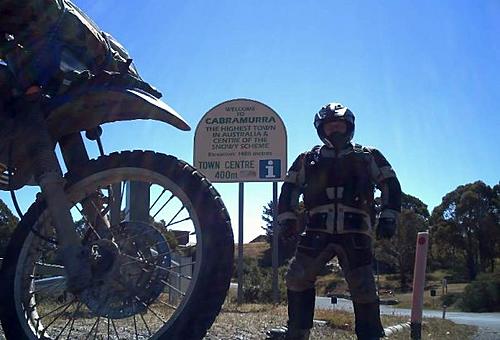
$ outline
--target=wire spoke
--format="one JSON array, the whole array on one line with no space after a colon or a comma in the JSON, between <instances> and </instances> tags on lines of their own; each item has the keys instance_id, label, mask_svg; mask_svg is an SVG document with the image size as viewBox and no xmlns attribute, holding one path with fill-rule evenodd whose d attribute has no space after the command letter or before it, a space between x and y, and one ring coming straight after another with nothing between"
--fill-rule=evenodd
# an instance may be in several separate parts
<instances>
[{"instance_id":1,"label":"wire spoke","mask_svg":"<svg viewBox=\"0 0 500 340\"><path fill-rule=\"evenodd\" d=\"M134 235L127 238L120 238L119 241L123 243L125 242L123 241L129 241L134 239L139 238L148 234L149 233L158 233L158 231L156 229L148 228L149 229L145 231L140 234Z\"/></svg>"},{"instance_id":2,"label":"wire spoke","mask_svg":"<svg viewBox=\"0 0 500 340\"><path fill-rule=\"evenodd\" d=\"M158 269L166 271L175 275L178 277L183 278L190 280L192 280L192 277L188 275L183 274L174 270L165 268L160 266L156 266ZM188 266L186 265L182 265L173 267L171 268L180 268Z\"/></svg>"},{"instance_id":3,"label":"wire spoke","mask_svg":"<svg viewBox=\"0 0 500 340\"><path fill-rule=\"evenodd\" d=\"M174 290L183 296L186 294L179 290L171 284L166 281L162 280L159 281L163 283L166 285L170 288ZM174 271L168 271L173 274L174 274L179 278L184 278L190 280L192 280L192 277L184 275ZM140 274L142 273L138 273L134 275L130 275L130 277L136 278L142 275ZM147 270L143 268L142 270L147 273L153 273Z\"/></svg>"},{"instance_id":4,"label":"wire spoke","mask_svg":"<svg viewBox=\"0 0 500 340\"><path fill-rule=\"evenodd\" d=\"M71 335L71 331L72 332L75 320L74 317L71 321L71 324L70 329L68 335L66 339L69 340Z\"/></svg>"},{"instance_id":5,"label":"wire spoke","mask_svg":"<svg viewBox=\"0 0 500 340\"><path fill-rule=\"evenodd\" d=\"M111 318L107 317L107 339L109 340L110 338L110 319Z\"/></svg>"},{"instance_id":6,"label":"wire spoke","mask_svg":"<svg viewBox=\"0 0 500 340\"><path fill-rule=\"evenodd\" d=\"M134 235L126 238L121 238L119 241L123 243L125 242L123 241L128 241L133 240L137 238L140 238L151 233L158 233L158 230L152 228L148 228L148 230L146 230L143 232L139 234ZM166 241L162 241L157 243L151 246L155 246L164 243L169 243ZM177 240L178 240L184 237L183 235L173 237ZM182 248L183 249L191 248L197 246L195 245L191 246ZM191 235L194 235L196 233L191 233ZM189 219L191 218L186 218Z\"/></svg>"},{"instance_id":7,"label":"wire spoke","mask_svg":"<svg viewBox=\"0 0 500 340\"><path fill-rule=\"evenodd\" d=\"M191 217L187 217L183 219L172 223L170 223L167 225L166 226L166 227L170 226L186 221L191 219Z\"/></svg>"},{"instance_id":8,"label":"wire spoke","mask_svg":"<svg viewBox=\"0 0 500 340\"><path fill-rule=\"evenodd\" d=\"M55 340L59 339L63 332L65 331L66 327L70 324L72 319L70 318L69 318L65 325L58 334L55 339L57 339Z\"/></svg>"},{"instance_id":9,"label":"wire spoke","mask_svg":"<svg viewBox=\"0 0 500 340\"><path fill-rule=\"evenodd\" d=\"M179 214L185 209L185 206L182 206L179 210L166 225L165 228L168 228Z\"/></svg>"},{"instance_id":10,"label":"wire spoke","mask_svg":"<svg viewBox=\"0 0 500 340\"><path fill-rule=\"evenodd\" d=\"M98 315L97 319L93 326L89 332L86 338L87 339L91 334L94 327L96 327L95 334L96 337L97 335L97 331L99 324L101 316L102 315ZM100 302L96 311L98 313L100 313L102 307L109 301L110 297L108 294L105 299L104 299Z\"/></svg>"},{"instance_id":11,"label":"wire spoke","mask_svg":"<svg viewBox=\"0 0 500 340\"><path fill-rule=\"evenodd\" d=\"M44 331L48 329L56 320L60 318L63 314L76 300L76 299L77 298L73 299L71 303L64 308L60 313L58 313L57 317L56 317L49 323L44 327ZM43 318L39 318L40 321Z\"/></svg>"},{"instance_id":12,"label":"wire spoke","mask_svg":"<svg viewBox=\"0 0 500 340\"><path fill-rule=\"evenodd\" d=\"M138 335L137 326L136 317L134 313L133 317L134 325L135 336L137 340L138 340Z\"/></svg>"},{"instance_id":13,"label":"wire spoke","mask_svg":"<svg viewBox=\"0 0 500 340\"><path fill-rule=\"evenodd\" d=\"M146 262L138 258L131 256L127 254L122 254L127 257L131 259L132 261L121 264L123 265L121 266L126 265L137 262L151 266L153 266L158 269L164 270L178 275L182 277L184 277L188 279L192 279L192 277L187 276L183 274L176 272L174 269L190 266L196 265L196 261L191 262L180 265L181 264L177 265L168 267L164 267L159 265ZM159 254L156 256L161 256L166 254Z\"/></svg>"},{"instance_id":14,"label":"wire spoke","mask_svg":"<svg viewBox=\"0 0 500 340\"><path fill-rule=\"evenodd\" d=\"M110 319L114 330L115 334L118 340L119 339L120 339L118 332L116 328L116 326L113 319Z\"/></svg>"},{"instance_id":15,"label":"wire spoke","mask_svg":"<svg viewBox=\"0 0 500 340\"><path fill-rule=\"evenodd\" d=\"M98 323L100 319L100 316L98 316L96 321L93 325L89 332L85 337L85 339L89 339L91 335L94 330L94 329Z\"/></svg>"},{"instance_id":16,"label":"wire spoke","mask_svg":"<svg viewBox=\"0 0 500 340\"><path fill-rule=\"evenodd\" d=\"M96 328L95 330L95 334L94 338L97 338L98 333L98 329L101 316L99 316L97 322Z\"/></svg>"},{"instance_id":17,"label":"wire spoke","mask_svg":"<svg viewBox=\"0 0 500 340\"><path fill-rule=\"evenodd\" d=\"M141 312L140 314L139 314L148 332L148 335L151 336L152 334L150 328L149 329L148 325L143 316Z\"/></svg>"},{"instance_id":18,"label":"wire spoke","mask_svg":"<svg viewBox=\"0 0 500 340\"><path fill-rule=\"evenodd\" d=\"M152 312L152 314L156 316L162 323L166 323L167 321L162 318L147 304L143 301L136 295L134 295L134 298L145 307L150 311ZM116 282L126 289L132 292L134 291L127 286L127 285L120 281L116 279L114 281Z\"/></svg>"},{"instance_id":19,"label":"wire spoke","mask_svg":"<svg viewBox=\"0 0 500 340\"><path fill-rule=\"evenodd\" d=\"M46 263L38 261L39 262L35 262L35 265L45 267L53 268L64 269L64 267L63 265L53 264Z\"/></svg>"},{"instance_id":20,"label":"wire spoke","mask_svg":"<svg viewBox=\"0 0 500 340\"><path fill-rule=\"evenodd\" d=\"M182 296L186 296L186 293L185 293L178 288L173 285L167 281L160 279L160 282L164 284L166 286ZM134 278L141 275L140 273L137 274L129 276ZM121 285L128 289L124 284L120 282ZM174 274L178 274L179 273L173 272ZM179 277L183 277L181 276L179 275ZM120 281L114 280L118 282ZM148 274L149 272L146 271ZM142 270L145 271L144 269Z\"/></svg>"},{"instance_id":21,"label":"wire spoke","mask_svg":"<svg viewBox=\"0 0 500 340\"><path fill-rule=\"evenodd\" d=\"M159 299L155 301L157 301L157 302L170 308L176 310L177 308L177 307L166 302L162 301Z\"/></svg>"},{"instance_id":22,"label":"wire spoke","mask_svg":"<svg viewBox=\"0 0 500 340\"><path fill-rule=\"evenodd\" d=\"M148 305L142 301L139 297L135 296L135 298L149 310L154 315L161 321L163 322L161 323L166 323L167 321L162 318Z\"/></svg>"},{"instance_id":23,"label":"wire spoke","mask_svg":"<svg viewBox=\"0 0 500 340\"><path fill-rule=\"evenodd\" d=\"M38 318L38 320L40 320L62 309L66 307L66 308L70 305L75 301L76 301L76 298L73 298L71 301L63 305L62 305L51 311Z\"/></svg>"},{"instance_id":24,"label":"wire spoke","mask_svg":"<svg viewBox=\"0 0 500 340\"><path fill-rule=\"evenodd\" d=\"M74 320L73 318L78 311L82 305L81 301L80 303L79 301L75 309L64 326L56 337L56 340L62 335L68 326L72 321L75 322L75 318Z\"/></svg>"},{"instance_id":25,"label":"wire spoke","mask_svg":"<svg viewBox=\"0 0 500 340\"><path fill-rule=\"evenodd\" d=\"M153 210L152 209L160 199L167 190L165 187L163 190L151 206L150 205L149 211Z\"/></svg>"},{"instance_id":26,"label":"wire spoke","mask_svg":"<svg viewBox=\"0 0 500 340\"><path fill-rule=\"evenodd\" d=\"M79 212L87 225L88 225L90 230L92 230L95 235L96 235L98 239L102 239L102 238L94 227L93 225L88 219L84 213L83 209L82 208L81 210L75 202L72 202L73 204Z\"/></svg>"},{"instance_id":27,"label":"wire spoke","mask_svg":"<svg viewBox=\"0 0 500 340\"><path fill-rule=\"evenodd\" d=\"M171 284L166 281L162 279L160 279L160 283L161 282L171 289L178 293L179 294L184 297L187 294L183 292Z\"/></svg>"},{"instance_id":28,"label":"wire spoke","mask_svg":"<svg viewBox=\"0 0 500 340\"><path fill-rule=\"evenodd\" d=\"M163 209L175 196L173 193L170 197L161 207L152 217L154 219Z\"/></svg>"}]
</instances>

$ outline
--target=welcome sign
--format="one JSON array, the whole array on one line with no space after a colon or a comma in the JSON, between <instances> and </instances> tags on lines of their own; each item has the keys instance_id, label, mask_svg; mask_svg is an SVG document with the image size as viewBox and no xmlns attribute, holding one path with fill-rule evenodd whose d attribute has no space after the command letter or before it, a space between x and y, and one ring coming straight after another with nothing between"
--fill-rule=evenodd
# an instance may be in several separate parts
<instances>
[{"instance_id":1,"label":"welcome sign","mask_svg":"<svg viewBox=\"0 0 500 340\"><path fill-rule=\"evenodd\" d=\"M198 169L212 182L259 182L280 181L284 179L287 168L287 143L286 130L282 120L277 113L268 106L257 101L246 99L234 99L222 103L209 110L198 123L195 133L194 150L194 166Z\"/></svg>"}]
</instances>

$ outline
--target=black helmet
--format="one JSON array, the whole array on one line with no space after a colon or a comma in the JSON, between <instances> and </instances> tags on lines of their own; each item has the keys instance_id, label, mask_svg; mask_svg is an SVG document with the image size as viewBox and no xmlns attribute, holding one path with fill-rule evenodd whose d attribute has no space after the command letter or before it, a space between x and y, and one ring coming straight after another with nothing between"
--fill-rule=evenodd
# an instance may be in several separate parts
<instances>
[{"instance_id":1,"label":"black helmet","mask_svg":"<svg viewBox=\"0 0 500 340\"><path fill-rule=\"evenodd\" d=\"M321 140L327 145L331 147L336 146L342 146L352 140L355 128L355 118L353 112L342 104L340 103L329 103L321 108L314 118L314 125ZM346 122L347 129L345 134L334 134L334 136L325 136L323 129L323 125L328 122L335 121L337 120L342 120Z\"/></svg>"}]
</instances>

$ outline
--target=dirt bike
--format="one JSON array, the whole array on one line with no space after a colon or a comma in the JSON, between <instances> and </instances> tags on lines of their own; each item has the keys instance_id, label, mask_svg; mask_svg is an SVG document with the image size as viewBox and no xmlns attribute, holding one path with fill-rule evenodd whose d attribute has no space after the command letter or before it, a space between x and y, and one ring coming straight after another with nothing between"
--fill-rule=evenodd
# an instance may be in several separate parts
<instances>
[{"instance_id":1,"label":"dirt bike","mask_svg":"<svg viewBox=\"0 0 500 340\"><path fill-rule=\"evenodd\" d=\"M106 155L101 141L101 124L127 120L152 119L167 123L182 130L189 130L189 126L180 115L159 99L159 93L140 79L126 73L103 72L95 75L84 72L74 72L72 81L62 93L47 94L43 88L30 88L24 93L17 93L0 105L0 190L13 191L28 185L37 185L41 190L36 199L21 219L11 239L2 265L0 277L0 318L6 339L129 339L202 339L219 312L229 286L232 269L234 244L229 215L217 191L203 175L189 164L173 156L151 151L125 151ZM0 63L0 78L15 85L16 76L10 61ZM84 131L87 138L97 143L102 156L90 160L82 135ZM55 149L58 144L67 173L63 174Z\"/></svg>"}]
</instances>

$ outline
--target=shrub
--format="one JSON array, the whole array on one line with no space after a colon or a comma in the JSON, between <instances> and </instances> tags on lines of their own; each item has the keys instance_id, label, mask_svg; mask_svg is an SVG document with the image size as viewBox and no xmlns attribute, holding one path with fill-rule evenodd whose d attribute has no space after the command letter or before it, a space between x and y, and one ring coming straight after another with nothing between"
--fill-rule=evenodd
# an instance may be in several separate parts
<instances>
[{"instance_id":1,"label":"shrub","mask_svg":"<svg viewBox=\"0 0 500 340\"><path fill-rule=\"evenodd\" d=\"M399 281L400 279L400 275L398 274L389 274L391 275L386 275L385 277L387 281Z\"/></svg>"},{"instance_id":2,"label":"shrub","mask_svg":"<svg viewBox=\"0 0 500 340\"><path fill-rule=\"evenodd\" d=\"M258 265L258 260L254 258L245 258L243 270L244 274L243 279L243 298L246 303L269 303L273 301L272 278L272 268L263 268ZM286 299L286 288L284 280L284 276L286 271L286 267L278 267L278 282L280 293L280 302L285 301Z\"/></svg>"},{"instance_id":3,"label":"shrub","mask_svg":"<svg viewBox=\"0 0 500 340\"><path fill-rule=\"evenodd\" d=\"M449 271L449 275L445 276L446 280L447 278L448 283L463 283L468 281L467 275L465 270L461 270L454 268L453 268Z\"/></svg>"},{"instance_id":4,"label":"shrub","mask_svg":"<svg viewBox=\"0 0 500 340\"><path fill-rule=\"evenodd\" d=\"M492 274L486 275L485 274L478 276L477 280L472 282L465 287L462 300L461 307L464 311L477 312L489 312L500 311L500 279L498 274Z\"/></svg>"},{"instance_id":5,"label":"shrub","mask_svg":"<svg viewBox=\"0 0 500 340\"><path fill-rule=\"evenodd\" d=\"M325 288L326 291L334 291L338 284L343 282L344 281L340 278L335 278L328 282Z\"/></svg>"},{"instance_id":6,"label":"shrub","mask_svg":"<svg viewBox=\"0 0 500 340\"><path fill-rule=\"evenodd\" d=\"M433 281L437 281L439 280L437 276L431 273L427 273L426 275L425 273L425 278L426 282Z\"/></svg>"},{"instance_id":7,"label":"shrub","mask_svg":"<svg viewBox=\"0 0 500 340\"><path fill-rule=\"evenodd\" d=\"M460 293L449 293L440 297L443 306L444 305L445 305L449 307L460 301L462 294Z\"/></svg>"}]
</instances>

